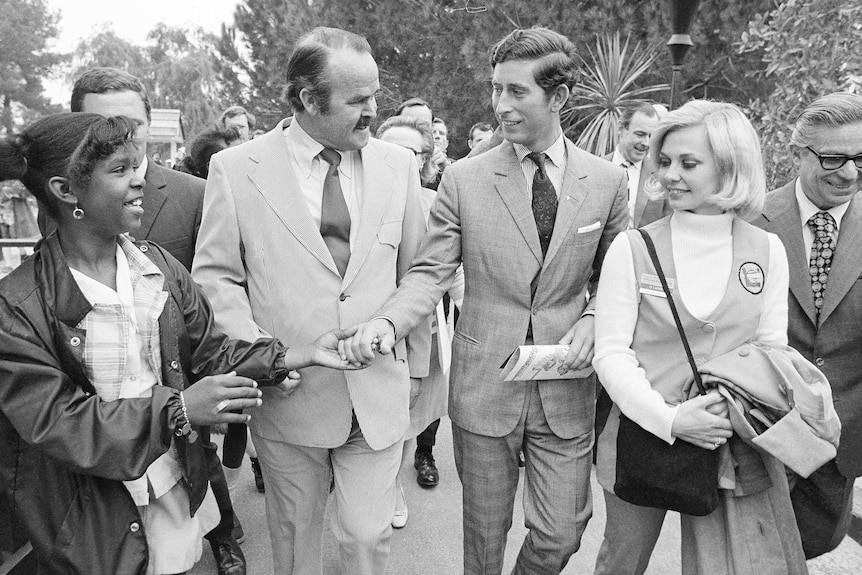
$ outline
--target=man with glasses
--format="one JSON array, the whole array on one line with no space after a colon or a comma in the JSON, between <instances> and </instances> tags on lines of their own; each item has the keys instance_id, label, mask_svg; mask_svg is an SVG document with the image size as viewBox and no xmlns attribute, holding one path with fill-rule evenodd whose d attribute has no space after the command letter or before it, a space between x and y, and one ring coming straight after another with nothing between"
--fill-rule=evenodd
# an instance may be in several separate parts
<instances>
[{"instance_id":1,"label":"man with glasses","mask_svg":"<svg viewBox=\"0 0 862 575\"><path fill-rule=\"evenodd\" d=\"M796 123L791 138L798 178L768 195L762 216L757 223L766 230L777 234L785 245L790 266L789 321L788 329L789 343L824 372L832 387L836 408L842 424L842 434L836 458L805 479L795 478L791 495L806 555L809 559L835 549L847 533L851 518L854 479L862 475L862 301L862 257L862 201L858 193L862 184L862 96L848 93L834 93L819 98L803 110Z\"/></svg>"}]
</instances>

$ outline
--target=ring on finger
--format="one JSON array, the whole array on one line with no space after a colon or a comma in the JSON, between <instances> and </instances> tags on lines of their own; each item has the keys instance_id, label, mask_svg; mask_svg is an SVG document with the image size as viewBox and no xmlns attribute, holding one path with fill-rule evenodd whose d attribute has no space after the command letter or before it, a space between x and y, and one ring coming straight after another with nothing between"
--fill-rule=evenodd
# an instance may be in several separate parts
<instances>
[{"instance_id":1,"label":"ring on finger","mask_svg":"<svg viewBox=\"0 0 862 575\"><path fill-rule=\"evenodd\" d=\"M218 414L222 412L229 404L230 402L231 401L226 399L221 401L212 409L213 414Z\"/></svg>"}]
</instances>

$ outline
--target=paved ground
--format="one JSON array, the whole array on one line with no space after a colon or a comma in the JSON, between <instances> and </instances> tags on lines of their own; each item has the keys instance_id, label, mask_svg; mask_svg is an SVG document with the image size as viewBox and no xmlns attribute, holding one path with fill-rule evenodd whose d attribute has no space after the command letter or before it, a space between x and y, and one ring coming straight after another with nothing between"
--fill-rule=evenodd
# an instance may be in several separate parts
<instances>
[{"instance_id":1,"label":"paved ground","mask_svg":"<svg viewBox=\"0 0 862 575\"><path fill-rule=\"evenodd\" d=\"M462 572L461 489L456 475L452 454L451 429L447 420L440 428L435 454L441 475L441 484L436 488L425 490L412 481L404 485L410 515L407 527L394 533L389 575L455 575ZM265 520L264 497L255 490L250 469L246 461L235 495L235 503L241 516L247 537L243 547L248 559L249 575L267 575L272 573L269 537ZM584 535L581 548L563 572L564 575L587 575L592 573L604 526L604 508L600 488L593 477L594 515ZM844 575L862 573L862 547L849 537L836 551L808 563L811 575ZM670 514L646 575L679 575L679 539L678 518ZM508 573L512 567L525 532L519 496L509 540L504 571ZM334 539L326 532L323 575L340 575ZM189 575L215 575L214 562L209 551L205 550L203 559ZM862 490L857 486L857 514L862 516Z\"/></svg>"}]
</instances>

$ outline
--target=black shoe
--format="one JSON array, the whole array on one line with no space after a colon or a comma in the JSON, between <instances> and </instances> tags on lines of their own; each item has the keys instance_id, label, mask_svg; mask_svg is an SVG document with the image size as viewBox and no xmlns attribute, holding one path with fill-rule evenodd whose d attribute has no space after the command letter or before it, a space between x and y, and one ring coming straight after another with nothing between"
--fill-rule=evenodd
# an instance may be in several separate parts
<instances>
[{"instance_id":1,"label":"black shoe","mask_svg":"<svg viewBox=\"0 0 862 575\"><path fill-rule=\"evenodd\" d=\"M259 493L265 493L265 486L259 462L257 458L250 458L251 465L254 476L255 485Z\"/></svg>"},{"instance_id":2,"label":"black shoe","mask_svg":"<svg viewBox=\"0 0 862 575\"><path fill-rule=\"evenodd\" d=\"M414 458L414 467L417 471L417 483L423 487L433 487L437 485L439 481L439 474L432 454L424 451L416 451Z\"/></svg>"},{"instance_id":3,"label":"black shoe","mask_svg":"<svg viewBox=\"0 0 862 575\"><path fill-rule=\"evenodd\" d=\"M210 542L211 547L216 561L217 571L218 575L246 575L246 563L244 555L236 540L231 536L227 541L223 541L218 543Z\"/></svg>"}]
</instances>

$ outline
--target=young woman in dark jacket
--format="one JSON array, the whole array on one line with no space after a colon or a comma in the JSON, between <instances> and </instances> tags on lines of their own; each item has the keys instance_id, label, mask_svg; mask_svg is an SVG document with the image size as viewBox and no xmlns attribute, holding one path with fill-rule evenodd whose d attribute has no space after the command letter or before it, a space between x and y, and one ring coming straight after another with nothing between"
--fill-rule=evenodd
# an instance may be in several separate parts
<instances>
[{"instance_id":1,"label":"young woman in dark jacket","mask_svg":"<svg viewBox=\"0 0 862 575\"><path fill-rule=\"evenodd\" d=\"M183 266L157 245L133 240L124 234L140 226L143 179L134 172L135 125L130 119L66 113L40 119L19 136L0 141L0 180L20 179L47 207L59 226L21 266L0 281L0 488L26 527L41 573L175 573L187 570L200 556L200 537L219 517L207 482L207 468L215 454L205 449L209 424L246 422L250 416L240 411L261 405L259 385L280 385L286 394L300 383L296 368L312 365L349 369L335 351L344 332L331 331L304 348L285 349L277 340L263 338L253 343L231 340L214 330L210 306Z\"/></svg>"}]
</instances>

